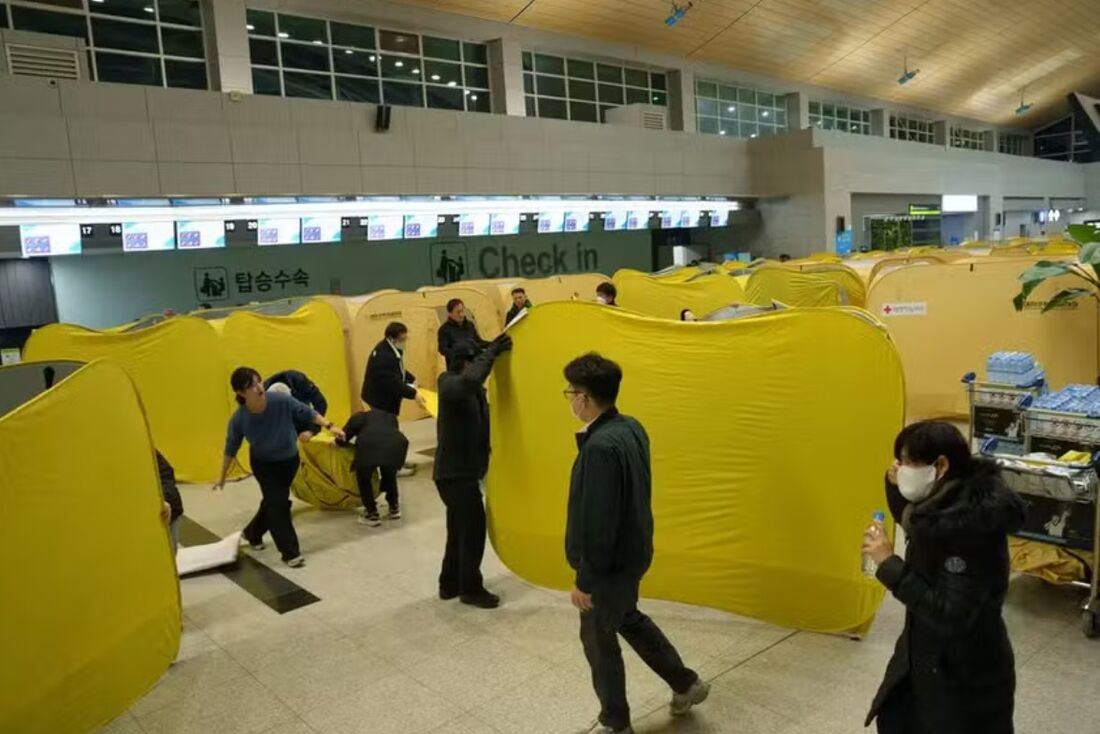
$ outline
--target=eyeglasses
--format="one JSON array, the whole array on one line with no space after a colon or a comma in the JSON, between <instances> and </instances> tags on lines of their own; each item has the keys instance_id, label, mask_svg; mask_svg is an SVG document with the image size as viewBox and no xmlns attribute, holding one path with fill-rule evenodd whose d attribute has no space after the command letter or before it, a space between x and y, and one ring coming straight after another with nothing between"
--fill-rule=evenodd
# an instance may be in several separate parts
<instances>
[{"instance_id":1,"label":"eyeglasses","mask_svg":"<svg viewBox=\"0 0 1100 734\"><path fill-rule=\"evenodd\" d=\"M563 395L565 399L571 401L575 395L584 395L582 391L571 389L563 389Z\"/></svg>"}]
</instances>

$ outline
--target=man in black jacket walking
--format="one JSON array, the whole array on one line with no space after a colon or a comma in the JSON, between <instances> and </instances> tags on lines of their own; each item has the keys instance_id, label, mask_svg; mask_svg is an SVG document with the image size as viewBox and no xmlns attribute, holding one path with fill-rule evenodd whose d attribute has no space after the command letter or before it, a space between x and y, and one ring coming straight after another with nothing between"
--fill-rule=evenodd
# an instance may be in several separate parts
<instances>
[{"instance_id":1,"label":"man in black jacket walking","mask_svg":"<svg viewBox=\"0 0 1100 734\"><path fill-rule=\"evenodd\" d=\"M474 344L480 350L487 348L489 343L481 338L475 325L467 316L464 304L460 299L454 298L447 303L448 318L440 327L438 331L438 351L444 358L449 371L453 358L453 353L457 346L467 342Z\"/></svg>"},{"instance_id":2,"label":"man in black jacket walking","mask_svg":"<svg viewBox=\"0 0 1100 734\"><path fill-rule=\"evenodd\" d=\"M672 688L671 715L680 717L709 696L709 686L693 671L685 666L676 650L653 621L637 609L640 582L650 565L653 554L653 526L649 440L639 421L619 413L615 405L623 376L618 364L592 352L570 362L563 371L569 386L565 393L574 417L586 425L576 436L579 450L571 475L565 545L567 558L576 575L571 601L581 614L581 639L592 673L593 684L601 705L600 717L591 731L612 734L628 734L632 731L626 694L624 667L618 640L620 634L650 668Z\"/></svg>"},{"instance_id":3,"label":"man in black jacket walking","mask_svg":"<svg viewBox=\"0 0 1100 734\"><path fill-rule=\"evenodd\" d=\"M372 527L379 527L381 522L373 492L372 480L376 469L380 472L380 488L386 498L389 509L388 520L397 520L401 518L397 480L397 473L406 460L409 444L408 439L400 432L397 416L380 408L353 414L344 428L346 440L337 442L344 446L354 442L355 458L352 467L355 471L363 507L358 523Z\"/></svg>"},{"instance_id":4,"label":"man in black jacket walking","mask_svg":"<svg viewBox=\"0 0 1100 734\"><path fill-rule=\"evenodd\" d=\"M376 345L369 358L366 366L361 393L362 402L374 410L381 410L396 416L400 414L402 399L414 400L422 404L423 400L417 392L415 375L405 369L404 356L408 338L408 328L400 322L392 322L386 326L384 339Z\"/></svg>"},{"instance_id":5,"label":"man in black jacket walking","mask_svg":"<svg viewBox=\"0 0 1100 734\"><path fill-rule=\"evenodd\" d=\"M528 298L525 289L521 287L516 287L510 292L514 303L507 313L505 319L505 326L510 324L523 312L531 308L533 305Z\"/></svg>"},{"instance_id":6,"label":"man in black jacket walking","mask_svg":"<svg viewBox=\"0 0 1100 734\"><path fill-rule=\"evenodd\" d=\"M480 484L488 469L490 446L488 405L484 385L498 356L512 347L511 340L507 335L502 335L483 349L468 341L455 346L448 371L439 377L439 412L437 424L437 445L433 477L446 508L447 541L439 582L439 598L446 600L458 597L462 603L486 609L499 607L500 598L485 589L480 569L486 538L486 519Z\"/></svg>"}]
</instances>

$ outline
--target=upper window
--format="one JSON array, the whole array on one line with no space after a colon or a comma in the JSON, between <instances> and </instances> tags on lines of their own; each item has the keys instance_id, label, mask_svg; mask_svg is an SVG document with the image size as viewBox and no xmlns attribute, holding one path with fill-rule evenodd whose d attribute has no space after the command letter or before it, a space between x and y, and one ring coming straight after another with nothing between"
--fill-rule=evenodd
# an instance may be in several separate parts
<instances>
[{"instance_id":1,"label":"upper window","mask_svg":"<svg viewBox=\"0 0 1100 734\"><path fill-rule=\"evenodd\" d=\"M809 101L809 119L810 125L827 130L836 130L858 134L871 135L871 114L868 110L837 104L819 101Z\"/></svg>"},{"instance_id":2,"label":"upper window","mask_svg":"<svg viewBox=\"0 0 1100 734\"><path fill-rule=\"evenodd\" d=\"M635 103L667 106L667 79L665 73L582 59L568 58L525 51L522 55L527 114L533 116L592 122L604 122L606 111L614 107Z\"/></svg>"},{"instance_id":3,"label":"upper window","mask_svg":"<svg viewBox=\"0 0 1100 734\"><path fill-rule=\"evenodd\" d=\"M16 0L16 3L0 4L0 26L21 30L77 37L87 44L92 78L98 81L209 89L200 0L59 0Z\"/></svg>"},{"instance_id":4,"label":"upper window","mask_svg":"<svg viewBox=\"0 0 1100 734\"><path fill-rule=\"evenodd\" d=\"M1022 156L1027 155L1027 146L1028 136L1019 134L1001 133L998 137L998 152L1005 154Z\"/></svg>"},{"instance_id":5,"label":"upper window","mask_svg":"<svg viewBox=\"0 0 1100 734\"><path fill-rule=\"evenodd\" d=\"M930 121L907 117L899 115L890 115L890 137L894 139L911 141L931 144L935 142L934 123Z\"/></svg>"},{"instance_id":6,"label":"upper window","mask_svg":"<svg viewBox=\"0 0 1100 734\"><path fill-rule=\"evenodd\" d=\"M985 134L981 131L968 129L952 125L951 129L950 142L952 147L974 150L985 151Z\"/></svg>"},{"instance_id":7,"label":"upper window","mask_svg":"<svg viewBox=\"0 0 1100 734\"><path fill-rule=\"evenodd\" d=\"M736 86L719 82L698 80L696 84L696 111L698 132L749 138L779 134L787 131L787 112L783 96L743 86Z\"/></svg>"},{"instance_id":8,"label":"upper window","mask_svg":"<svg viewBox=\"0 0 1100 734\"><path fill-rule=\"evenodd\" d=\"M482 44L249 8L247 18L254 91L263 94L486 112L491 111L487 48Z\"/></svg>"}]
</instances>

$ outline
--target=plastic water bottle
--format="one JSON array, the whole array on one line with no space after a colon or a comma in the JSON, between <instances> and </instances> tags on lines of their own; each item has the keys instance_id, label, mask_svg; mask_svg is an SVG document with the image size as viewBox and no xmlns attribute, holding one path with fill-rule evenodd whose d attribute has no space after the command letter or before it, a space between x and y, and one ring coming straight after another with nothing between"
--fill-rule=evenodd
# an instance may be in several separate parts
<instances>
[{"instance_id":1,"label":"plastic water bottle","mask_svg":"<svg viewBox=\"0 0 1100 734\"><path fill-rule=\"evenodd\" d=\"M868 554L862 554L862 571L864 576L868 578L876 578L878 565ZM873 513L873 522L877 524L881 524L885 523L885 513L882 511L877 511Z\"/></svg>"}]
</instances>

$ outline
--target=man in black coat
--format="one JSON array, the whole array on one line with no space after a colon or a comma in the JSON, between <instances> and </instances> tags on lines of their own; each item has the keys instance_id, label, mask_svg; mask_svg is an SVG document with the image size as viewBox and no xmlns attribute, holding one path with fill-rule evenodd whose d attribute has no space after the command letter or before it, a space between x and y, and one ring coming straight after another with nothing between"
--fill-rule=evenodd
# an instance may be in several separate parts
<instances>
[{"instance_id":1,"label":"man in black coat","mask_svg":"<svg viewBox=\"0 0 1100 734\"><path fill-rule=\"evenodd\" d=\"M372 480L376 469L380 472L380 490L386 497L389 510L388 519L397 520L401 518L397 480L397 473L406 460L409 444L408 439L400 432L397 416L384 410L375 409L356 413L349 420L344 428L346 439L340 445L355 444L355 457L352 467L355 472L363 506L359 522L370 527L377 527L382 525L373 491Z\"/></svg>"},{"instance_id":2,"label":"man in black coat","mask_svg":"<svg viewBox=\"0 0 1100 734\"><path fill-rule=\"evenodd\" d=\"M620 734L632 733L622 657L618 639L620 634L650 668L668 684L673 692L670 710L673 716L683 715L709 695L709 686L684 665L677 651L653 621L637 609L640 583L652 560L654 524L651 507L651 472L648 434L637 420L621 414L615 407L623 374L618 364L593 352L571 361L563 372L570 387L565 391L574 417L585 425L577 435L578 453L571 474L565 544L567 560L576 573L571 601L580 612L581 638L601 707L598 723L593 731Z\"/></svg>"},{"instance_id":3,"label":"man in black coat","mask_svg":"<svg viewBox=\"0 0 1100 734\"><path fill-rule=\"evenodd\" d=\"M173 552L177 551L179 538L179 521L184 513L182 499L176 481L174 469L159 450L155 452L159 481L161 487L164 506L168 509L162 513L162 518L169 531Z\"/></svg>"},{"instance_id":4,"label":"man in black coat","mask_svg":"<svg viewBox=\"0 0 1100 734\"><path fill-rule=\"evenodd\" d=\"M533 305L528 298L525 289L521 287L515 287L511 293L513 304L507 313L505 319L505 326L510 324L523 312L531 308Z\"/></svg>"},{"instance_id":5,"label":"man in black coat","mask_svg":"<svg viewBox=\"0 0 1100 734\"><path fill-rule=\"evenodd\" d=\"M473 321L467 318L464 302L456 298L450 300L447 305L448 318L440 327L438 331L438 351L444 358L448 370L450 370L453 357L452 353L458 345L469 342L480 350L488 347L489 343L481 338Z\"/></svg>"},{"instance_id":6,"label":"man in black coat","mask_svg":"<svg viewBox=\"0 0 1100 734\"><path fill-rule=\"evenodd\" d=\"M297 370L285 370L269 376L263 383L265 390L271 390L273 386L281 384L287 387L281 392L288 392L295 399L311 407L320 415L324 416L327 411L327 400L319 388L310 379L305 373ZM316 434L319 429L312 423L296 423L295 428L302 438L306 440ZM281 390L276 387L276 392Z\"/></svg>"},{"instance_id":7,"label":"man in black coat","mask_svg":"<svg viewBox=\"0 0 1100 734\"><path fill-rule=\"evenodd\" d=\"M386 326L384 339L376 345L368 360L364 375L361 397L363 402L373 410L381 410L396 416L400 414L401 402L405 399L414 400L422 404L423 400L417 392L415 375L405 369L404 356L408 338L408 328L400 322L392 322Z\"/></svg>"},{"instance_id":8,"label":"man in black coat","mask_svg":"<svg viewBox=\"0 0 1100 734\"><path fill-rule=\"evenodd\" d=\"M498 356L512 348L511 339L506 335L502 335L483 349L468 341L458 344L453 351L449 370L439 377L439 413L437 421L437 444L433 477L446 508L447 541L439 582L439 598L446 600L459 597L462 603L486 609L499 606L500 598L485 589L480 569L486 538L486 519L480 484L487 472L490 452L490 435L488 407L484 385Z\"/></svg>"}]
</instances>

